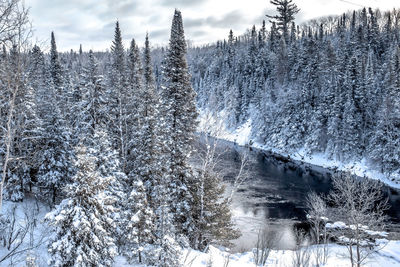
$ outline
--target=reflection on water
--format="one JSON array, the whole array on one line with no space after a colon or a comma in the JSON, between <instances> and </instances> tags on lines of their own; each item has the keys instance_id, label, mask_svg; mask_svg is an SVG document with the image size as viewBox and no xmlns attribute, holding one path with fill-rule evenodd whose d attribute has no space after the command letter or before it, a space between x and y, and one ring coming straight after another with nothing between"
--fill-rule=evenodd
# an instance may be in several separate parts
<instances>
[{"instance_id":1,"label":"reflection on water","mask_svg":"<svg viewBox=\"0 0 400 267\"><path fill-rule=\"evenodd\" d=\"M279 245L280 248L292 248L294 244L292 229L293 223L306 220L305 200L309 192L314 191L320 194L327 194L332 187L330 176L325 170L321 169L317 172L313 170L306 170L302 167L291 164L283 163L264 155L264 153L256 150L248 151L248 149L236 146L230 143L221 141L220 149L223 154L220 166L227 182L231 183L240 166L240 154L245 152L249 154L248 178L234 196L232 205L235 221L242 233L242 237L235 241L236 250L245 250L255 246L258 231L266 226L281 233ZM392 222L396 225L400 225L400 195L398 190L386 188L386 192L390 199L391 208L388 212ZM232 187L228 186L226 191L230 192Z\"/></svg>"}]
</instances>

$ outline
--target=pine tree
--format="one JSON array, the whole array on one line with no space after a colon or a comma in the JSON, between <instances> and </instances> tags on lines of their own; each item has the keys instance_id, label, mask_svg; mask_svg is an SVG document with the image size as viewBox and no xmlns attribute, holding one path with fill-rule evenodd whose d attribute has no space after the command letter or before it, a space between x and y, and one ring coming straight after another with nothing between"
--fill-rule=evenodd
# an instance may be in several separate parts
<instances>
[{"instance_id":1,"label":"pine tree","mask_svg":"<svg viewBox=\"0 0 400 267\"><path fill-rule=\"evenodd\" d=\"M169 139L167 142L168 149L167 153L170 158L170 169L172 194L174 198L171 204L178 233L187 235L190 231L192 220L188 214L190 214L192 199L190 189L193 179L193 175L190 167L188 161L190 154L193 149L192 144L197 123L196 124L197 113L195 103L195 93L191 86L186 57L186 49L181 12L177 10L175 10L171 31L169 46L165 60L164 77L164 87L162 91L163 111L165 118Z\"/></svg>"},{"instance_id":2,"label":"pine tree","mask_svg":"<svg viewBox=\"0 0 400 267\"><path fill-rule=\"evenodd\" d=\"M293 4L293 0L271 0L270 3L276 6L276 8L279 14L274 16L266 15L269 18L276 22L279 30L280 30L283 36L286 43L289 43L289 27L292 21L294 21L294 17L300 10L294 2Z\"/></svg>"},{"instance_id":3,"label":"pine tree","mask_svg":"<svg viewBox=\"0 0 400 267\"><path fill-rule=\"evenodd\" d=\"M47 214L45 219L54 230L54 235L49 244L49 252L52 257L51 262L52 266L112 266L113 262L113 258L116 254L116 248L113 238L109 232L115 225L110 215L114 212L110 203L114 202L110 197L105 195L104 191L114 177L102 177L96 169L96 159L89 153L85 147L81 146L77 148L77 161L74 163L78 171L72 179L73 183L69 185L65 188L67 196L55 210Z\"/></svg>"}]
</instances>

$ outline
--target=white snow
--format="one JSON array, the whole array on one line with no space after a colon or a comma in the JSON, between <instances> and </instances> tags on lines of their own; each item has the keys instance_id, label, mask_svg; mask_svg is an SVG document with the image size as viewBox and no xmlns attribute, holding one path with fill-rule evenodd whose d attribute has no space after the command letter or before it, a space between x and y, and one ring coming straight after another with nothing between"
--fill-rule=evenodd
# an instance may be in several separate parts
<instances>
[{"instance_id":1,"label":"white snow","mask_svg":"<svg viewBox=\"0 0 400 267\"><path fill-rule=\"evenodd\" d=\"M236 129L231 130L227 128L225 124L223 119L226 115L224 111L222 111L216 116L207 111L201 111L199 116L200 120L199 125L199 131L204 132L214 137L236 143L240 145L240 146L244 146L248 144L250 140L251 128L251 119Z\"/></svg>"},{"instance_id":2,"label":"white snow","mask_svg":"<svg viewBox=\"0 0 400 267\"><path fill-rule=\"evenodd\" d=\"M208 253L203 253L191 250L185 252L183 258L185 257L184 266L199 267L207 266L207 263L212 262L212 266L246 267L255 266L252 252L248 252L232 254L214 247L210 246ZM386 266L384 267L400 266L400 241L390 241L383 249L369 257L363 266L367 267ZM339 245L331 244L329 247L329 255L327 263L323 267L344 267L350 266L350 261L346 258L347 248ZM295 255L295 252L291 250L272 250L265 266L293 266L293 259ZM319 246L311 246L309 252L311 253L310 266L313 266L314 258L313 254ZM230 265L225 265L228 261Z\"/></svg>"},{"instance_id":3,"label":"white snow","mask_svg":"<svg viewBox=\"0 0 400 267\"><path fill-rule=\"evenodd\" d=\"M345 223L343 222L342 222L338 221L340 222L328 223L327 223L325 227L329 229L330 228L338 229L342 229L347 227Z\"/></svg>"},{"instance_id":4,"label":"white snow","mask_svg":"<svg viewBox=\"0 0 400 267\"><path fill-rule=\"evenodd\" d=\"M212 262L213 266L248 267L255 266L253 259L253 252L249 251L241 253L231 253L228 249L210 246L208 252L206 253L189 249L183 251L182 256L182 264L186 267L202 267L207 266L207 263ZM24 211L38 207L39 213L37 218L38 224L33 234L37 238L45 235L43 242L40 246L13 258L13 262L11 266L23 266L26 259L34 260L40 266L46 267L49 259L46 242L49 234L48 227L43 221L44 216L50 209L46 206L39 203L37 206L33 199L28 199L21 203L16 203L17 207L17 218L19 223L24 223ZM382 238L382 249L370 257L364 266L369 267L382 266L389 267L400 266L400 241L388 241ZM323 267L344 267L350 266L349 261L346 257L346 247L334 244L329 244L329 256L327 264ZM289 250L272 250L267 262L267 266L278 266L282 267L289 266L293 266L292 262L296 252ZM145 265L129 264L125 257L121 256L116 256L114 266L117 267L143 267ZM14 203L5 200L3 208L4 212L11 209ZM0 245L0 259L8 251ZM11 262L9 260L0 263L0 266L10 266ZM319 247L311 246L309 251L312 253ZM24 247L28 246L29 238L24 244ZM337 221L334 225L341 225ZM230 265L223 265L228 262Z\"/></svg>"},{"instance_id":5,"label":"white snow","mask_svg":"<svg viewBox=\"0 0 400 267\"><path fill-rule=\"evenodd\" d=\"M236 143L241 146L244 146L249 144L251 131L251 120L248 120L248 121L236 129L231 133L226 133L224 134L219 138Z\"/></svg>"}]
</instances>

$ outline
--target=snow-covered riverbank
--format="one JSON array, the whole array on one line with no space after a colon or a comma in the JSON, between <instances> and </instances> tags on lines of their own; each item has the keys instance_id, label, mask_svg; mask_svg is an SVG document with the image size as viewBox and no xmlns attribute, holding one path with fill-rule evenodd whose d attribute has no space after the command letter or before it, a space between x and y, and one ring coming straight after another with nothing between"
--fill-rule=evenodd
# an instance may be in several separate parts
<instances>
[{"instance_id":1,"label":"snow-covered riverbank","mask_svg":"<svg viewBox=\"0 0 400 267\"><path fill-rule=\"evenodd\" d=\"M209 114L201 113L200 120L200 127L204 129L204 126L210 134L217 138L236 143L240 146L249 146L257 149L274 153L289 158L294 162L305 163L311 166L316 166L331 170L348 171L359 176L379 180L391 187L398 189L400 189L400 179L392 178L388 178L388 176L370 167L364 159L360 161L350 162L346 163L331 159L326 155L321 153L317 154L308 155L304 149L299 150L293 153L287 153L278 149L256 142L251 139L252 125L251 120L248 121L234 130L230 130L226 128L223 122L215 118L211 119Z\"/></svg>"}]
</instances>

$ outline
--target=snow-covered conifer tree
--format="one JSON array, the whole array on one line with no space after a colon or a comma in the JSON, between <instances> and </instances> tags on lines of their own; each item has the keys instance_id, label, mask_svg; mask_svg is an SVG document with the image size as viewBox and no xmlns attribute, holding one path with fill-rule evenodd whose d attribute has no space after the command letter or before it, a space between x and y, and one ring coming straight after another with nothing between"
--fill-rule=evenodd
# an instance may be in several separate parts
<instances>
[{"instance_id":1,"label":"snow-covered conifer tree","mask_svg":"<svg viewBox=\"0 0 400 267\"><path fill-rule=\"evenodd\" d=\"M151 258L154 254L150 251L155 248L148 245L154 242L154 235L155 231L154 226L154 213L148 202L147 191L142 181L138 179L139 180L134 181L131 192L128 199L128 210L130 213L127 224L127 251L128 256L132 259L136 258L139 263L155 261L155 259Z\"/></svg>"},{"instance_id":2,"label":"snow-covered conifer tree","mask_svg":"<svg viewBox=\"0 0 400 267\"><path fill-rule=\"evenodd\" d=\"M127 165L125 170L129 175L132 171L137 172L137 157L139 156L140 152L139 148L141 144L141 140L139 136L141 135L142 119L142 112L144 103L141 100L144 94L143 91L143 73L139 49L134 39L132 39L130 46L127 63L127 81L129 90L132 97L131 101L128 103L129 117L130 127L128 131L127 156Z\"/></svg>"},{"instance_id":3,"label":"snow-covered conifer tree","mask_svg":"<svg viewBox=\"0 0 400 267\"><path fill-rule=\"evenodd\" d=\"M186 235L190 232L192 218L190 218L190 212L192 203L192 199L190 189L193 179L194 179L191 168L188 163L188 159L192 150L192 143L197 124L196 120L197 114L195 103L195 93L191 86L186 57L186 44L184 34L181 11L175 10L171 31L169 46L165 60L164 75L164 86L162 90L162 107L165 118L165 123L168 139L167 143L168 149L167 153L170 157L171 193L173 197L171 210L174 214L178 233Z\"/></svg>"},{"instance_id":4,"label":"snow-covered conifer tree","mask_svg":"<svg viewBox=\"0 0 400 267\"><path fill-rule=\"evenodd\" d=\"M131 99L131 95L129 90L127 90L126 81L126 71L125 52L122 41L122 36L118 20L116 23L114 39L111 48L111 68L109 72L108 94L109 108L108 130L114 147L119 153L123 170L125 171L127 160L127 146L128 142L127 133L129 127L127 121L129 112L127 105Z\"/></svg>"},{"instance_id":5,"label":"snow-covered conifer tree","mask_svg":"<svg viewBox=\"0 0 400 267\"><path fill-rule=\"evenodd\" d=\"M77 171L76 175L72 179L72 184L67 185L65 189L67 196L54 210L46 215L45 220L53 227L54 233L49 244L49 252L51 256L51 266L112 266L113 262L113 258L116 254L116 247L110 232L115 226L111 216L114 212L113 207L109 204L114 201L104 193L113 177L103 177L97 169L96 160L85 147L79 146L76 153L77 157L75 164Z\"/></svg>"}]
</instances>

